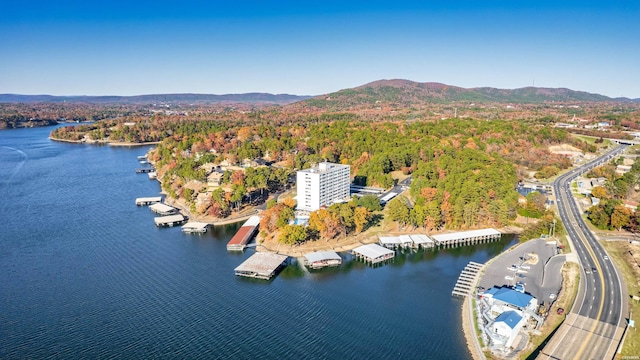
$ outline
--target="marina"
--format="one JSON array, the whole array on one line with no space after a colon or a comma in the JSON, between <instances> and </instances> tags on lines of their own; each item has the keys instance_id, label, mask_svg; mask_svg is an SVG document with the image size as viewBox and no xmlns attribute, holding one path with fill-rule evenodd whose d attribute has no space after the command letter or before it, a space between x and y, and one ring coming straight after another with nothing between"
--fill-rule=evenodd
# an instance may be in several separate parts
<instances>
[{"instance_id":1,"label":"marina","mask_svg":"<svg viewBox=\"0 0 640 360\"><path fill-rule=\"evenodd\" d=\"M475 244L498 240L501 238L501 233L493 228L489 228L487 229L474 230L452 233L440 234L431 236L437 246L446 247L450 247Z\"/></svg>"},{"instance_id":2,"label":"marina","mask_svg":"<svg viewBox=\"0 0 640 360\"><path fill-rule=\"evenodd\" d=\"M159 197L145 197L137 198L136 197L135 202L137 206L144 206L159 203L162 201L162 197L157 196Z\"/></svg>"},{"instance_id":3,"label":"marina","mask_svg":"<svg viewBox=\"0 0 640 360\"><path fill-rule=\"evenodd\" d=\"M178 209L162 203L156 203L149 206L150 210L162 216L171 215L178 213Z\"/></svg>"},{"instance_id":4,"label":"marina","mask_svg":"<svg viewBox=\"0 0 640 360\"><path fill-rule=\"evenodd\" d=\"M280 270L285 267L289 256L279 254L258 252L253 255L237 267L234 269L235 275L239 276L269 280Z\"/></svg>"},{"instance_id":5,"label":"marina","mask_svg":"<svg viewBox=\"0 0 640 360\"><path fill-rule=\"evenodd\" d=\"M186 217L180 214L176 214L178 215L172 215L157 217L154 218L154 222L156 226L161 227L170 227L182 224L188 219Z\"/></svg>"},{"instance_id":6,"label":"marina","mask_svg":"<svg viewBox=\"0 0 640 360\"><path fill-rule=\"evenodd\" d=\"M304 255L304 265L309 267L313 269L318 269L326 267L335 266L340 266L342 263L342 259L339 254L333 251L319 251Z\"/></svg>"},{"instance_id":7,"label":"marina","mask_svg":"<svg viewBox=\"0 0 640 360\"><path fill-rule=\"evenodd\" d=\"M247 246L247 245L256 234L259 227L260 222L260 218L257 216L251 216L240 228L227 244L227 251L243 251Z\"/></svg>"},{"instance_id":8,"label":"marina","mask_svg":"<svg viewBox=\"0 0 640 360\"><path fill-rule=\"evenodd\" d=\"M186 224L182 226L182 232L189 233L205 233L209 227L210 225L209 223L199 222L187 222Z\"/></svg>"},{"instance_id":9,"label":"marina","mask_svg":"<svg viewBox=\"0 0 640 360\"><path fill-rule=\"evenodd\" d=\"M371 265L386 261L391 259L395 256L395 252L382 246L375 244L366 244L358 247L352 250L352 253L355 258Z\"/></svg>"}]
</instances>

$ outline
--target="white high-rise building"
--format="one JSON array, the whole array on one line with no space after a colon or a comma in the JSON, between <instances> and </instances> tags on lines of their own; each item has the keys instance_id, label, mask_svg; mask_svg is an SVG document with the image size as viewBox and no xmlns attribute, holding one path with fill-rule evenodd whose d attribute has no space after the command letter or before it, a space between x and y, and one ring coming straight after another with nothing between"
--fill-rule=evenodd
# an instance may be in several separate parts
<instances>
[{"instance_id":1,"label":"white high-rise building","mask_svg":"<svg viewBox=\"0 0 640 360\"><path fill-rule=\"evenodd\" d=\"M316 167L310 169L302 170L297 172L297 208L301 210L313 211L317 210L323 206L330 206L336 202L348 200L350 195L350 166L325 162L322 162Z\"/></svg>"}]
</instances>

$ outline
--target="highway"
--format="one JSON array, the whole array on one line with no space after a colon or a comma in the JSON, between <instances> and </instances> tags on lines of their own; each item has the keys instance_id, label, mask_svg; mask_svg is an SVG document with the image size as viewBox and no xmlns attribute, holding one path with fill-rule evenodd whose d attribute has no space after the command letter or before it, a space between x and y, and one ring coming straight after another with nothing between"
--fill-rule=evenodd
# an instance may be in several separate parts
<instances>
[{"instance_id":1,"label":"highway","mask_svg":"<svg viewBox=\"0 0 640 360\"><path fill-rule=\"evenodd\" d=\"M626 301L619 275L603 248L588 228L581 216L581 212L571 192L570 184L573 179L623 152L626 146L619 145L597 158L557 178L553 185L553 189L560 218L571 240L573 251L578 257L582 269L579 293L571 311L562 325L551 340L540 353L539 358L546 359L613 359L624 327Z\"/></svg>"}]
</instances>

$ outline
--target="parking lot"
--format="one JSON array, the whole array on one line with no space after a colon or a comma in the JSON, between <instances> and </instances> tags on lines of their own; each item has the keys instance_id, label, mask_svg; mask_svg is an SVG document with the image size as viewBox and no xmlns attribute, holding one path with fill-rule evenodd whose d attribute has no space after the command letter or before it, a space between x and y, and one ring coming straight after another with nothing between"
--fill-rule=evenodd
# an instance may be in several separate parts
<instances>
[{"instance_id":1,"label":"parking lot","mask_svg":"<svg viewBox=\"0 0 640 360\"><path fill-rule=\"evenodd\" d=\"M494 286L514 286L517 282L523 284L526 292L532 295L540 302L545 302L553 301L560 290L562 278L561 269L565 260L565 255L557 255L556 244L548 244L545 239L535 239L520 245L515 248L500 255L487 266L479 282L479 286L488 289Z\"/></svg>"}]
</instances>

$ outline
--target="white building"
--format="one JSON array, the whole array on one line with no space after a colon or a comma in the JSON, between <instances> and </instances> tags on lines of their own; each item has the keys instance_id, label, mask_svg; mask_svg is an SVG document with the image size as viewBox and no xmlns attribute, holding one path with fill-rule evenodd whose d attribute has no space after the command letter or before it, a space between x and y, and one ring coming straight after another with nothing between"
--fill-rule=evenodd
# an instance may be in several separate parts
<instances>
[{"instance_id":1,"label":"white building","mask_svg":"<svg viewBox=\"0 0 640 360\"><path fill-rule=\"evenodd\" d=\"M317 210L323 206L329 206L337 202L349 199L350 191L350 166L325 162L322 162L316 167L310 169L302 170L297 172L297 208L300 210L313 211Z\"/></svg>"}]
</instances>

